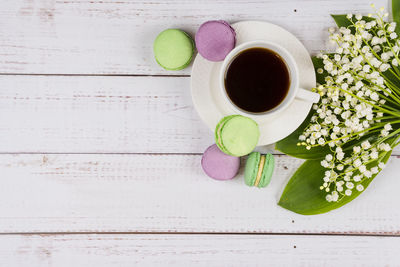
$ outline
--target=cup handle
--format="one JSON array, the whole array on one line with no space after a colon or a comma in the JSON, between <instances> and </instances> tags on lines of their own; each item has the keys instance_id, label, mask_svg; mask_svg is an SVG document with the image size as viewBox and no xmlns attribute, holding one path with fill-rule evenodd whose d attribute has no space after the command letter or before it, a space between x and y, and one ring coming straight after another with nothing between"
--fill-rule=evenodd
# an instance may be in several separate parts
<instances>
[{"instance_id":1,"label":"cup handle","mask_svg":"<svg viewBox=\"0 0 400 267\"><path fill-rule=\"evenodd\" d=\"M298 99L300 99L308 102L317 103L319 102L320 96L318 93L312 92L308 90L301 88L299 88L296 97Z\"/></svg>"}]
</instances>

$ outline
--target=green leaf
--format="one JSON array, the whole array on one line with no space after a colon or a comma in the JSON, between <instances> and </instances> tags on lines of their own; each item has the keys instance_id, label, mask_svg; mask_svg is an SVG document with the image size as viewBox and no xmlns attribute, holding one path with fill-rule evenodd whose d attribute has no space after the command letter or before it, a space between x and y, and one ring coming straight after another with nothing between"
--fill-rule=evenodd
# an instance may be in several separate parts
<instances>
[{"instance_id":1,"label":"green leaf","mask_svg":"<svg viewBox=\"0 0 400 267\"><path fill-rule=\"evenodd\" d=\"M354 27L352 21L350 21L347 17L347 15L331 15L335 21L338 27L344 27L349 28L354 34ZM363 16L362 19L363 20L367 22L374 20L376 19L372 17ZM353 18L353 22L355 20L354 16Z\"/></svg>"},{"instance_id":2,"label":"green leaf","mask_svg":"<svg viewBox=\"0 0 400 267\"><path fill-rule=\"evenodd\" d=\"M296 146L299 141L299 137L303 132L305 128L309 125L311 116L316 112L312 109L309 114L302 124L291 134L285 138L275 144L275 149L280 151L288 155L299 158L304 159L319 159L325 157L326 154L330 152L328 145L323 147L322 146L314 147L308 151L304 146Z\"/></svg>"},{"instance_id":3,"label":"green leaf","mask_svg":"<svg viewBox=\"0 0 400 267\"><path fill-rule=\"evenodd\" d=\"M323 59L319 58L315 56L313 56L312 59L313 64L316 71L316 79L317 83L322 84L326 83L325 82L325 77L327 76L327 72L326 71L322 71L324 72L320 74L317 70L320 69L324 70L324 68Z\"/></svg>"},{"instance_id":4,"label":"green leaf","mask_svg":"<svg viewBox=\"0 0 400 267\"><path fill-rule=\"evenodd\" d=\"M391 72L389 71L385 71L385 72L381 74L387 82L388 81L389 81L397 87L399 87L400 86L400 82L398 78L398 77ZM393 69L396 68L398 69L398 67L392 66ZM390 104L389 102L387 105Z\"/></svg>"},{"instance_id":5,"label":"green leaf","mask_svg":"<svg viewBox=\"0 0 400 267\"><path fill-rule=\"evenodd\" d=\"M375 133L367 133L366 135L360 136L356 139L345 143L340 147L342 148L344 152L352 151L354 146L360 146L362 142L367 141L371 142L369 143L374 143L379 138L379 134Z\"/></svg>"},{"instance_id":6,"label":"green leaf","mask_svg":"<svg viewBox=\"0 0 400 267\"><path fill-rule=\"evenodd\" d=\"M393 21L396 22L397 26L396 25L396 30L395 30L398 35L400 35L400 0L392 0L392 13Z\"/></svg>"},{"instance_id":7,"label":"green leaf","mask_svg":"<svg viewBox=\"0 0 400 267\"><path fill-rule=\"evenodd\" d=\"M304 215L312 215L324 213L343 206L354 199L363 192L353 190L352 195L344 197L343 199L337 202L330 202L326 201L325 197L327 193L319 188L323 182L324 173L326 169L320 165L320 160L306 160L300 167L291 178L286 186L278 204L282 207L291 211ZM386 163L390 156L392 151L390 151L383 154L384 156L366 165L370 168L377 165L379 161ZM364 191L376 176L378 174L374 174L372 177L363 181Z\"/></svg>"}]
</instances>

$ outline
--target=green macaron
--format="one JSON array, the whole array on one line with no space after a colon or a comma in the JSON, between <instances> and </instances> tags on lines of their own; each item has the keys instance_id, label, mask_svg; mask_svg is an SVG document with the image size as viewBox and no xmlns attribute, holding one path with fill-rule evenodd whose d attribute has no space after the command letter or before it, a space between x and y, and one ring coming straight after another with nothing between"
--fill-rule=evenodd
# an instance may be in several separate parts
<instances>
[{"instance_id":1,"label":"green macaron","mask_svg":"<svg viewBox=\"0 0 400 267\"><path fill-rule=\"evenodd\" d=\"M245 167L245 171L244 176L246 185L250 186L254 186L260 188L266 187L270 182L274 168L275 162L274 158L272 154L267 154L263 155L258 152L252 152L248 157Z\"/></svg>"},{"instance_id":2,"label":"green macaron","mask_svg":"<svg viewBox=\"0 0 400 267\"><path fill-rule=\"evenodd\" d=\"M215 140L217 145L220 149L224 153L229 155L238 157L246 155L253 151L257 144L260 134L258 125L255 121L250 118L244 116L238 115L232 115L223 118L216 126L215 135Z\"/></svg>"},{"instance_id":3,"label":"green macaron","mask_svg":"<svg viewBox=\"0 0 400 267\"><path fill-rule=\"evenodd\" d=\"M192 38L188 34L181 30L177 29L167 29L160 33L155 40L153 46L155 58L158 63L162 67L167 70L180 70L184 68L189 65L192 59L194 52L194 43Z\"/></svg>"}]
</instances>

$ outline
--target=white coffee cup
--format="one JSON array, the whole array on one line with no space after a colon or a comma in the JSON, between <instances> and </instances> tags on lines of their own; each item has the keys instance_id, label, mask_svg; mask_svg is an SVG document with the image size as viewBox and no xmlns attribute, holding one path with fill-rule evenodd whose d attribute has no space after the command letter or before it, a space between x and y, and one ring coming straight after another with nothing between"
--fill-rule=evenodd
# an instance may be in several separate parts
<instances>
[{"instance_id":1,"label":"white coffee cup","mask_svg":"<svg viewBox=\"0 0 400 267\"><path fill-rule=\"evenodd\" d=\"M227 55L222 64L219 76L220 88L222 90L222 94L229 106L238 114L246 116L258 118L263 117L269 117L274 116L288 107L292 103L295 98L314 103L319 102L320 95L305 89L299 87L299 71L296 62L291 54L283 47L275 43L260 40L258 41L252 41L241 44L236 47ZM265 48L273 51L279 55L283 60L285 62L289 72L290 82L290 86L287 95L281 103L272 109L261 113L256 113L245 111L234 104L227 94L225 87L225 77L230 64L240 52L251 48Z\"/></svg>"}]
</instances>

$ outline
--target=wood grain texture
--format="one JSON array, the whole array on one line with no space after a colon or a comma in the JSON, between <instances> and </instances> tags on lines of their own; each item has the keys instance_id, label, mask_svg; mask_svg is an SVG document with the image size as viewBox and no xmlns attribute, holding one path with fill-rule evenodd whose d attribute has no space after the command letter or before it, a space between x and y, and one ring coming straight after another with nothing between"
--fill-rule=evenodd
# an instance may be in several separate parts
<instances>
[{"instance_id":1,"label":"wood grain texture","mask_svg":"<svg viewBox=\"0 0 400 267\"><path fill-rule=\"evenodd\" d=\"M0 14L0 73L109 74L190 74L190 68L176 72L165 71L156 64L152 52L152 43L158 33L166 28L176 27L187 31L193 36L200 24L210 19L223 19L232 22L247 20L265 20L280 25L295 34L305 45L312 54L326 48L327 28L335 24L329 15L351 12L370 13L369 1L361 0L340 0L332 1L308 0L304 1L272 0L246 0L166 1L162 0L150 1L123 0L119 1L68 0L60 1L38 0L12 0L3 1ZM388 0L374 0L377 6L388 6Z\"/></svg>"},{"instance_id":2,"label":"wood grain texture","mask_svg":"<svg viewBox=\"0 0 400 267\"><path fill-rule=\"evenodd\" d=\"M190 94L190 78L174 77L116 77L44 76L16 76L0 75L0 141L0 153L36 153L40 152L53 153L201 153L214 142L212 131L202 122L194 109ZM258 148L259 150L277 153L272 146ZM394 154L400 154L398 147Z\"/></svg>"},{"instance_id":3,"label":"wood grain texture","mask_svg":"<svg viewBox=\"0 0 400 267\"><path fill-rule=\"evenodd\" d=\"M81 266L153 266L281 266L398 266L400 259L398 251L400 244L400 239L395 237L386 237L294 236L215 235L111 235L46 235L0 236L0 244L1 266L17 266L21 267L42 266L56 266L60 267Z\"/></svg>"},{"instance_id":4,"label":"wood grain texture","mask_svg":"<svg viewBox=\"0 0 400 267\"><path fill-rule=\"evenodd\" d=\"M0 152L17 152L106 153L201 153L209 145L213 143L213 134L200 119L193 107L190 94L190 79L173 77L92 77L50 76L0 76L0 83L2 87L0 91Z\"/></svg>"},{"instance_id":5,"label":"wood grain texture","mask_svg":"<svg viewBox=\"0 0 400 267\"><path fill-rule=\"evenodd\" d=\"M171 232L284 233L330 233L400 235L400 211L394 206L400 201L398 171L400 159L393 156L387 168L359 198L339 210L317 216L304 216L295 214L281 208L276 204L287 180L302 161L284 156L278 156L275 172L271 183L266 189L250 188L244 184L242 171L235 180L223 182L210 179L203 172L200 166L200 156L196 155L9 155L2 154L0 158L1 185L0 190L0 233L13 232L17 233L30 232Z\"/></svg>"},{"instance_id":6,"label":"wood grain texture","mask_svg":"<svg viewBox=\"0 0 400 267\"><path fill-rule=\"evenodd\" d=\"M302 161L284 156L277 156L277 166L270 187L261 190L244 186L242 171L234 181L218 182L204 176L200 166L200 153L213 142L212 132L202 123L193 108L190 97L189 77L154 77L150 75L189 75L191 67L174 73L161 69L153 59L151 44L158 32L169 27L178 27L193 35L200 24L208 19L223 19L233 22L250 19L270 21L284 27L295 34L312 54L326 47L326 27L334 25L330 13L371 12L365 0L305 1L246 0L164 1L15 0L2 2L0 13L0 75L0 94L0 266L154 266L176 265L183 266L295 266L399 266L400 230L400 212L395 205L400 202L398 173L400 158L393 155L388 166L365 193L345 207L327 214L310 217L294 214L276 205L285 183ZM362 236L312 236L307 234L357 234ZM80 232L100 234L27 234L26 233L55 233ZM138 75L143 77L85 76L92 75ZM375 0L377 6L388 6L388 0ZM151 232L180 234L142 234ZM233 233L256 233L251 235L238 235ZM392 235L379 237L361 235ZM34 76L28 74L55 74ZM203 233L228 233L208 235ZM270 146L261 150L271 151Z\"/></svg>"}]
</instances>

